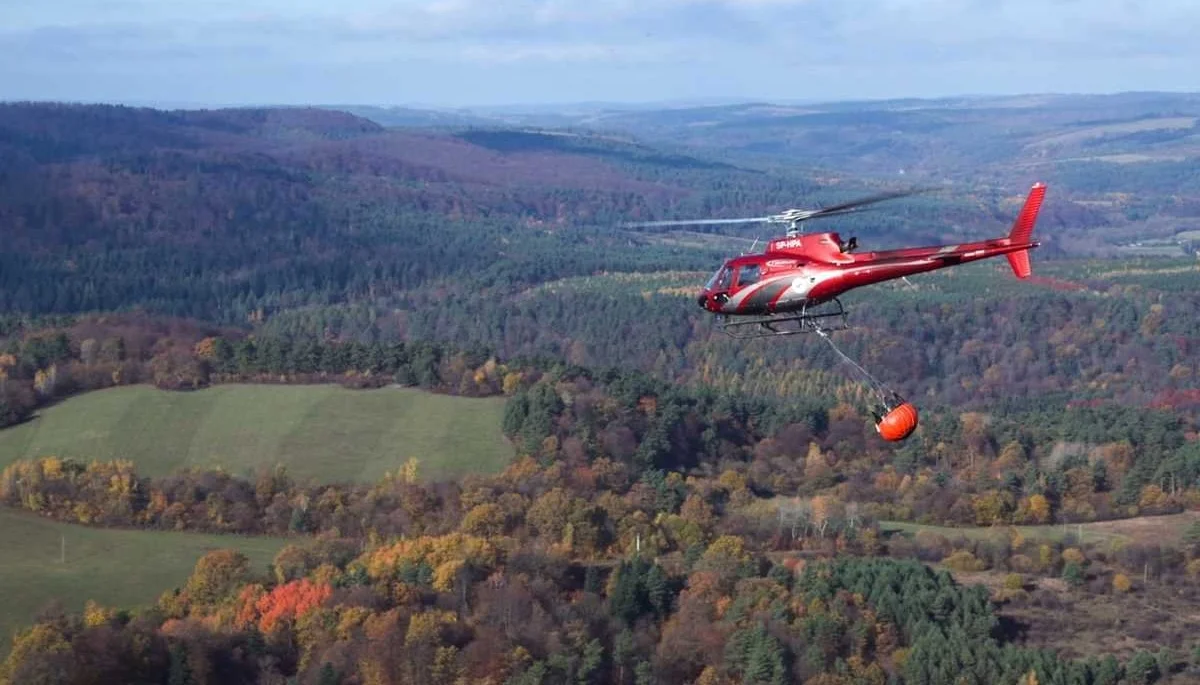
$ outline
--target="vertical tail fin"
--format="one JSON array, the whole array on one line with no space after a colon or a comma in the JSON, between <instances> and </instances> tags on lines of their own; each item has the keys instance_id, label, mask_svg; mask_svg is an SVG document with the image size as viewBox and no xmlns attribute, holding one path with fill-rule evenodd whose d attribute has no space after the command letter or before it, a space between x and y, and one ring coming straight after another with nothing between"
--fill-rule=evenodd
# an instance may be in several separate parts
<instances>
[{"instance_id":1,"label":"vertical tail fin","mask_svg":"<svg viewBox=\"0 0 1200 685\"><path fill-rule=\"evenodd\" d=\"M1045 195L1046 187L1044 183L1038 182L1033 185L1024 205L1020 213L1015 221L1008 237L1011 244L1022 244L1031 242L1033 229ZM1022 279L1027 278L1032 272L1028 248L1017 252L1008 253L1006 257L1016 277Z\"/></svg>"}]
</instances>

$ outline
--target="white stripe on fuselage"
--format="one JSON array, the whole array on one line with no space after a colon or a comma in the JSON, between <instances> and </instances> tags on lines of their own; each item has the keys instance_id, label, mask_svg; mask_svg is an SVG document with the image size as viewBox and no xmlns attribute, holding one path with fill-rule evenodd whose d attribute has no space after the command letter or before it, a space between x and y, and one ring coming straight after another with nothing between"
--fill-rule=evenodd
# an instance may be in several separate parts
<instances>
[{"instance_id":1,"label":"white stripe on fuselage","mask_svg":"<svg viewBox=\"0 0 1200 685\"><path fill-rule=\"evenodd\" d=\"M780 281L790 279L792 284L777 299L781 303L800 298L806 298L813 289L828 281L852 275L869 274L877 270L900 268L914 268L929 265L937 259L923 258L900 262L892 262L884 264L865 264L858 266L843 267L835 270L825 270L801 271L800 275L784 275L767 278L740 291L722 306L722 311L735 312L747 300L751 298L762 289Z\"/></svg>"},{"instance_id":2,"label":"white stripe on fuselage","mask_svg":"<svg viewBox=\"0 0 1200 685\"><path fill-rule=\"evenodd\" d=\"M795 277L790 288L785 292L784 296L808 296L811 291L819 285L834 279L861 274L867 275L877 270L900 268L919 267L927 265L935 260L927 259L915 259L910 261L881 264L866 264L858 266L846 267L833 271L822 271Z\"/></svg>"}]
</instances>

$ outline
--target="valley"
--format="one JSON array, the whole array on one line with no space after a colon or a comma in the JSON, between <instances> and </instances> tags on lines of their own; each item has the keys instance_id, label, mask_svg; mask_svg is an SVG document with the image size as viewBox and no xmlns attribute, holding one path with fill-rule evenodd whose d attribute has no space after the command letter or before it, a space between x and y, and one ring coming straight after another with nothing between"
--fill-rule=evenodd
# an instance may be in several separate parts
<instances>
[{"instance_id":1,"label":"valley","mask_svg":"<svg viewBox=\"0 0 1200 685\"><path fill-rule=\"evenodd\" d=\"M1195 287L1200 99L1181 93L587 111L551 116L354 107L159 110L102 105L0 104L0 457L0 536L23 553L0 564L0 593L21 598L0 616L6 644L0 683L41 672L120 680L332 683L377 682L670 682L941 683L965 673L968 682L1110 683L1109 671L1169 684L1194 678L1200 505L1200 300ZM820 224L875 250L1005 235L1029 182L1049 182L1031 280L1017 281L1004 263L980 263L853 292L844 298L853 328L833 336L840 348L921 408L921 426L900 446L882 441L871 427L869 397L819 338L744 342L728 339L694 303L698 288L724 259L762 244L776 226L622 229L623 221L753 216L926 183L940 191ZM83 614L88 598L111 610ZM56 599L68 615L41 612Z\"/></svg>"}]
</instances>

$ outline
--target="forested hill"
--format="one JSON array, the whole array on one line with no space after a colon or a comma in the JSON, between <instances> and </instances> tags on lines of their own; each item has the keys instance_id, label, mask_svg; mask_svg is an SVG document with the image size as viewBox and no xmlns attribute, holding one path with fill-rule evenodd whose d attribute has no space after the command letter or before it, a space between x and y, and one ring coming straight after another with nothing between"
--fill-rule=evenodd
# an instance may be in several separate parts
<instances>
[{"instance_id":1,"label":"forested hill","mask_svg":"<svg viewBox=\"0 0 1200 685\"><path fill-rule=\"evenodd\" d=\"M1194 93L1138 92L1100 95L1053 94L813 103L752 102L704 106L632 108L600 105L577 108L571 113L511 112L491 116L510 125L552 125L634 136L660 144L681 145L742 164L816 170L825 175L872 176L918 183L954 183L960 200L974 183L1003 193L1041 179L1050 183L1054 209L1070 212L1064 237L1072 249L1114 254L1152 237L1156 250L1178 254L1181 247L1198 241L1200 176L1196 160L1200 153L1200 95ZM358 109L379 122L413 122L413 113ZM483 117L487 113L453 112L440 117Z\"/></svg>"},{"instance_id":2,"label":"forested hill","mask_svg":"<svg viewBox=\"0 0 1200 685\"><path fill-rule=\"evenodd\" d=\"M607 268L706 266L712 257L672 248L630 249L629 237L610 230L617 221L667 211L733 210L780 203L814 187L802 178L771 177L615 140L494 131L434 132L390 131L357 116L317 109L235 110L171 112L108 106L25 103L0 106L0 219L6 244L0 255L0 309L28 313L83 311L142 306L161 312L240 322L256 312L300 304L342 301L416 287L435 279L463 277L482 287L507 280L528 283Z\"/></svg>"},{"instance_id":3,"label":"forested hill","mask_svg":"<svg viewBox=\"0 0 1200 685\"><path fill-rule=\"evenodd\" d=\"M823 205L873 190L856 181L734 166L666 145L650 146L628 137L510 128L392 129L346 112L302 108L165 111L114 106L21 103L0 105L0 220L6 243L0 254L0 310L38 314L144 307L162 313L241 323L293 306L353 302L449 281L474 293L599 272L656 269L711 269L716 260L743 245L728 239L681 240L679 234L621 232L615 226L624 221L655 218L753 216L794 206ZM1005 231L1025 188L975 198L968 192L903 201L867 219L852 216L837 223L842 231L873 230L874 242L898 244ZM1044 212L1050 225L1076 222L1083 207L1060 203ZM741 238L762 237L761 227L740 229Z\"/></svg>"}]
</instances>

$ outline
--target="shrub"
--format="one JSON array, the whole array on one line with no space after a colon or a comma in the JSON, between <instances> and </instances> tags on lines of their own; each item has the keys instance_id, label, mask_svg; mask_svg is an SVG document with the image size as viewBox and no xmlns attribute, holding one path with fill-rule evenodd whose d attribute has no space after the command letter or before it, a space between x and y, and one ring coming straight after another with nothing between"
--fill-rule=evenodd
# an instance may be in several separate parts
<instances>
[{"instance_id":1,"label":"shrub","mask_svg":"<svg viewBox=\"0 0 1200 685\"><path fill-rule=\"evenodd\" d=\"M1081 565L1085 562L1085 558L1081 550L1076 547L1072 547L1062 551L1062 557L1065 562L1078 564Z\"/></svg>"},{"instance_id":2,"label":"shrub","mask_svg":"<svg viewBox=\"0 0 1200 685\"><path fill-rule=\"evenodd\" d=\"M969 571L981 571L985 569L985 564L968 551L964 550L959 550L944 558L942 562L951 569L962 572Z\"/></svg>"},{"instance_id":3,"label":"shrub","mask_svg":"<svg viewBox=\"0 0 1200 685\"><path fill-rule=\"evenodd\" d=\"M1069 584L1074 587L1078 587L1085 581L1085 577L1079 564L1072 562L1068 562L1064 567L1062 577Z\"/></svg>"},{"instance_id":4,"label":"shrub","mask_svg":"<svg viewBox=\"0 0 1200 685\"><path fill-rule=\"evenodd\" d=\"M1131 579L1126 575L1122 573L1118 573L1113 577L1112 584L1114 589L1119 592L1126 593L1130 591L1132 587Z\"/></svg>"}]
</instances>

